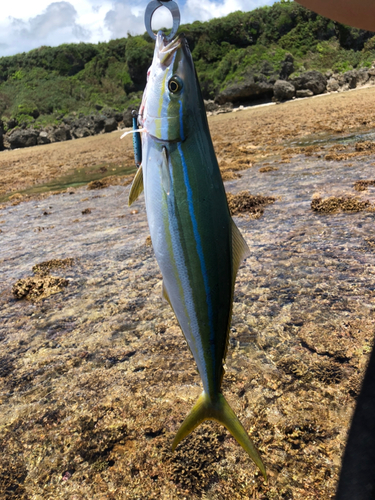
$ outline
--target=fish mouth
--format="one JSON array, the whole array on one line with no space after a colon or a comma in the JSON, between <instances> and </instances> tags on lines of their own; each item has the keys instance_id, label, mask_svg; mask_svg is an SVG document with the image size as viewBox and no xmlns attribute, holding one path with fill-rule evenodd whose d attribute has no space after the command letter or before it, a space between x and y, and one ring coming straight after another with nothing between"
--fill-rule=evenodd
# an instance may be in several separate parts
<instances>
[{"instance_id":1,"label":"fish mouth","mask_svg":"<svg viewBox=\"0 0 375 500\"><path fill-rule=\"evenodd\" d=\"M160 31L158 34L159 44L159 57L160 63L164 65L168 65L176 52L181 46L182 40L181 36L178 36L167 44L163 36Z\"/></svg>"}]
</instances>

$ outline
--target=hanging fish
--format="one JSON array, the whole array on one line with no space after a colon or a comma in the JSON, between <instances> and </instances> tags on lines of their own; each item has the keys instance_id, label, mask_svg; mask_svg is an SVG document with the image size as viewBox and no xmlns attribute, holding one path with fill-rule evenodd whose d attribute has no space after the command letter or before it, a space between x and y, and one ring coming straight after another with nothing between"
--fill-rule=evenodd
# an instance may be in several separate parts
<instances>
[{"instance_id":1,"label":"hanging fish","mask_svg":"<svg viewBox=\"0 0 375 500\"><path fill-rule=\"evenodd\" d=\"M203 392L178 431L172 444L173 449L204 420L215 420L224 425L246 451L266 478L266 471L258 452L242 425L222 394L221 389L231 321L234 287L237 271L243 259L249 255L248 247L230 215L225 192L210 134L203 101L192 58L186 39L183 34L168 43L160 31L156 38L156 46L140 111L141 128L136 131L142 134L142 166L138 169L129 196L129 205L139 196L144 186L147 215L153 248L163 277L163 295L174 311L197 365L203 383Z\"/></svg>"}]
</instances>

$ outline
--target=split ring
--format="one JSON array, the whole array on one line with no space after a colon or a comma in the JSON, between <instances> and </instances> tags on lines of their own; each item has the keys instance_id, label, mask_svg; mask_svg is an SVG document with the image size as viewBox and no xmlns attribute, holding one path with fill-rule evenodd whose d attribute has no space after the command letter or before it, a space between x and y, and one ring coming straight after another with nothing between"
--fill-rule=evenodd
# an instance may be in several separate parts
<instances>
[{"instance_id":1,"label":"split ring","mask_svg":"<svg viewBox=\"0 0 375 500\"><path fill-rule=\"evenodd\" d=\"M172 14L173 24L171 33L164 38L168 41L172 40L176 34L180 24L180 12L177 3L173 0L153 0L146 6L145 17L145 23L146 29L148 33L152 39L156 40L156 36L152 29L151 25L152 17L157 9L163 6L167 8Z\"/></svg>"}]
</instances>

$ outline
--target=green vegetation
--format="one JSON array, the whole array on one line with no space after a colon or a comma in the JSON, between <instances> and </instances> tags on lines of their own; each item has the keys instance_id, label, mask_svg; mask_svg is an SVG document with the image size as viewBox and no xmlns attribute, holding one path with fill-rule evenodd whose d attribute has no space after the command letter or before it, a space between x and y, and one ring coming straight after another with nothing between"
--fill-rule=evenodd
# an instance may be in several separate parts
<instances>
[{"instance_id":1,"label":"green vegetation","mask_svg":"<svg viewBox=\"0 0 375 500\"><path fill-rule=\"evenodd\" d=\"M373 33L348 27L319 16L291 1L283 0L270 7L259 8L251 12L235 12L224 18L181 26L179 31L185 33L191 49L205 98L213 98L231 82L241 81L248 75L269 80L278 78L287 53L293 55L295 75L312 68L320 71L333 70L339 72L361 67L370 67L375 59L375 38ZM13 117L19 122L39 126L58 122L65 115L82 113L87 115L102 106L120 110L138 104L146 81L146 72L152 58L154 44L146 33L145 35L119 39L97 44L65 44L58 47L41 47L26 53L0 58L0 116L6 121Z\"/></svg>"}]
</instances>

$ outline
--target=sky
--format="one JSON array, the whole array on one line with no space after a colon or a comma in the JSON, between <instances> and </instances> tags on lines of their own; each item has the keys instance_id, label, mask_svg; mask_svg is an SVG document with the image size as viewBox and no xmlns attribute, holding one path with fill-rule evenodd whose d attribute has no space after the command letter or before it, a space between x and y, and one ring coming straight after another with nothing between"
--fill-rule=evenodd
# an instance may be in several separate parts
<instances>
[{"instance_id":1,"label":"sky","mask_svg":"<svg viewBox=\"0 0 375 500\"><path fill-rule=\"evenodd\" d=\"M133 35L140 34L145 31L144 20L144 12L149 0L64 0L60 1L42 0L3 0L0 11L0 57L28 51L43 45L55 46L65 43L89 42L93 43L123 37L129 33ZM177 0L181 13L181 23L189 23L197 20L206 21L214 17L221 17L238 10L249 11L261 6L274 4L275 0ZM153 17L153 30L163 26L169 27L172 25L170 13L166 8L160 8Z\"/></svg>"}]
</instances>

